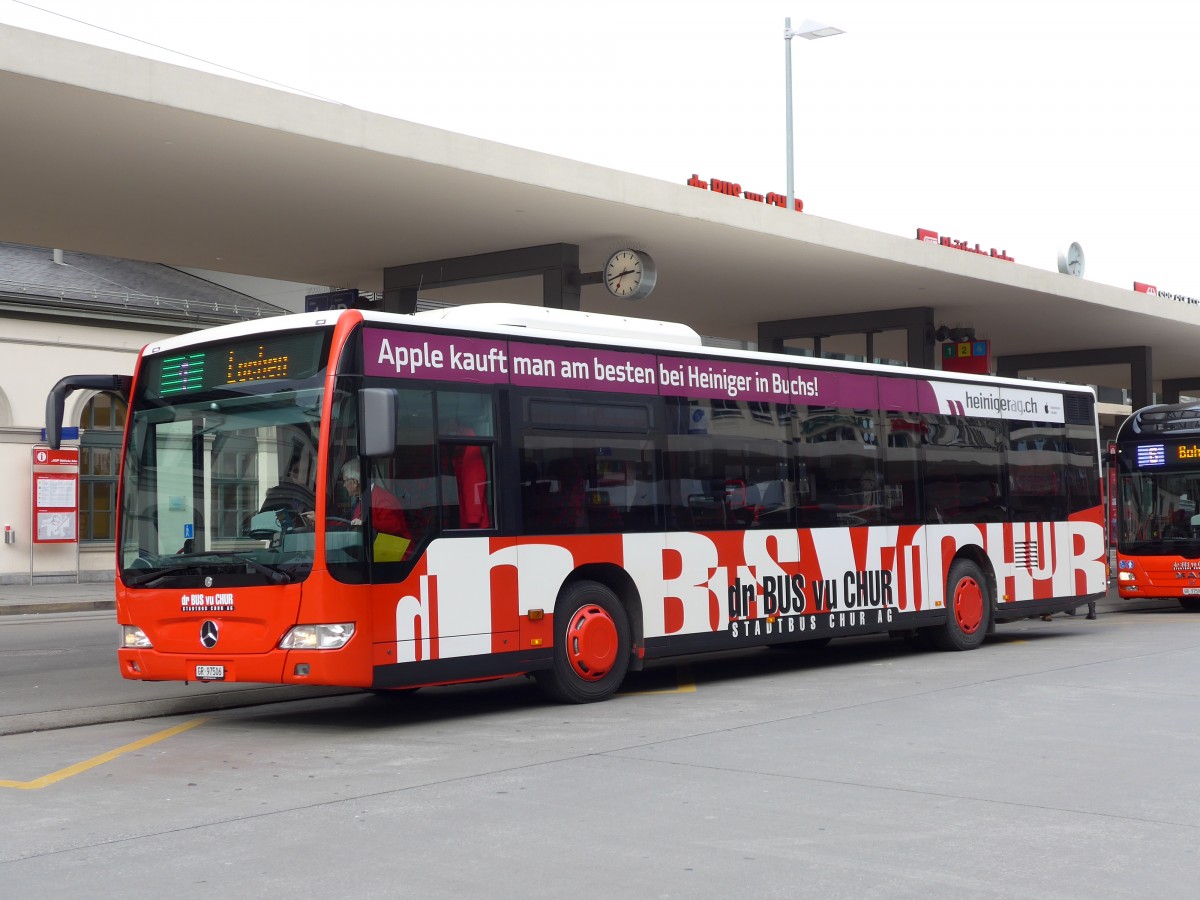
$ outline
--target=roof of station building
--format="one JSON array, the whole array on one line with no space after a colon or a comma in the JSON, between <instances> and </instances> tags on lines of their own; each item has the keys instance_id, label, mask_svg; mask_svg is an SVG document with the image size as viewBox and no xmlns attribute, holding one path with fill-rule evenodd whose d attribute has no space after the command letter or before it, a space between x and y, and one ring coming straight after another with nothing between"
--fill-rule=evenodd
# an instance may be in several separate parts
<instances>
[{"instance_id":1,"label":"roof of station building","mask_svg":"<svg viewBox=\"0 0 1200 900\"><path fill-rule=\"evenodd\" d=\"M285 309L163 264L0 242L0 310L35 307L64 315L143 320L153 318L196 327L280 315Z\"/></svg>"},{"instance_id":2,"label":"roof of station building","mask_svg":"<svg viewBox=\"0 0 1200 900\"><path fill-rule=\"evenodd\" d=\"M583 310L682 322L707 336L754 341L758 322L916 307L933 308L938 323L971 325L998 356L1146 345L1154 349L1154 379L1192 377L1195 367L1190 326L1200 326L1200 307L1148 298L1124 289L782 209L415 124L346 106L0 25L0 158L11 173L0 210L0 240L183 267L379 291L386 267L555 243L578 244L582 270L595 271L621 246L646 250L658 265L658 284L649 298L633 303L613 298L599 285L583 287ZM423 291L433 301L542 303L540 278ZM1121 386L1130 376L1121 365L1083 370L1028 372L1035 376ZM882 334L875 353L892 359L905 356Z\"/></svg>"}]
</instances>

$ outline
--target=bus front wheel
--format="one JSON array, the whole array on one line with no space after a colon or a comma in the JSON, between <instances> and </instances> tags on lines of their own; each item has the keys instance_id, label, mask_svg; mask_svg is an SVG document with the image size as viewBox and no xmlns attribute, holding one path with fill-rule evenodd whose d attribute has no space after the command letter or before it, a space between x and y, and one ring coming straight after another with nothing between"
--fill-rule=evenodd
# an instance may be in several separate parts
<instances>
[{"instance_id":1,"label":"bus front wheel","mask_svg":"<svg viewBox=\"0 0 1200 900\"><path fill-rule=\"evenodd\" d=\"M936 649L956 651L974 649L982 644L987 633L991 610L991 599L988 579L980 567L970 560L960 559L951 565L947 582L946 598L947 620L943 625L923 629L923 634Z\"/></svg>"},{"instance_id":2,"label":"bus front wheel","mask_svg":"<svg viewBox=\"0 0 1200 900\"><path fill-rule=\"evenodd\" d=\"M566 588L556 603L554 617L554 647L552 668L534 673L539 685L552 699L570 703L584 703L607 699L618 689L628 669L631 646L631 630L626 612L615 594L604 585L591 581L579 581Z\"/></svg>"}]
</instances>

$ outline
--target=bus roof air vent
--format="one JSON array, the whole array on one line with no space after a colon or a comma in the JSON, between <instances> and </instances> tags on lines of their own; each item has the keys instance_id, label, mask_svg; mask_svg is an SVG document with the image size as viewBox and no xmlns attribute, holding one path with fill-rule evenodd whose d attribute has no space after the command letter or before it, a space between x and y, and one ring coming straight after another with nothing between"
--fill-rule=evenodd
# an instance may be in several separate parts
<instances>
[{"instance_id":1,"label":"bus roof air vent","mask_svg":"<svg viewBox=\"0 0 1200 900\"><path fill-rule=\"evenodd\" d=\"M1194 403L1171 404L1162 404L1145 408L1135 414L1136 426L1139 430L1153 433L1184 432L1200 431L1200 409L1196 409Z\"/></svg>"},{"instance_id":2,"label":"bus roof air vent","mask_svg":"<svg viewBox=\"0 0 1200 900\"><path fill-rule=\"evenodd\" d=\"M613 338L640 342L647 341L700 347L703 343L700 335L687 325L655 320L506 303L478 303L416 313L414 317L420 320L480 328L503 326L600 338Z\"/></svg>"}]
</instances>

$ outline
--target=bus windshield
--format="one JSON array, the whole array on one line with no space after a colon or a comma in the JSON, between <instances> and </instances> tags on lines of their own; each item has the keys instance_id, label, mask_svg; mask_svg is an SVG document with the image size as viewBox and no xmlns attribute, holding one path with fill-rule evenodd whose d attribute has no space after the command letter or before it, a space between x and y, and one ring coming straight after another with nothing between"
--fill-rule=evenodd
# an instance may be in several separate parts
<instances>
[{"instance_id":1,"label":"bus windshield","mask_svg":"<svg viewBox=\"0 0 1200 900\"><path fill-rule=\"evenodd\" d=\"M1121 506L1125 513L1120 519L1119 544L1122 552L1129 554L1170 554L1193 557L1200 556L1200 517L1196 499L1200 494L1200 468L1193 470L1154 470L1121 473L1119 484Z\"/></svg>"},{"instance_id":2,"label":"bus windshield","mask_svg":"<svg viewBox=\"0 0 1200 900\"><path fill-rule=\"evenodd\" d=\"M120 561L123 582L132 587L225 587L291 583L305 578L312 568L314 548L315 484L323 387L321 365L294 366L283 376L258 377L235 383L199 383L185 390L164 390L166 366L151 359L145 366L132 406L123 470L120 521ZM322 334L311 333L311 361L321 355Z\"/></svg>"}]
</instances>

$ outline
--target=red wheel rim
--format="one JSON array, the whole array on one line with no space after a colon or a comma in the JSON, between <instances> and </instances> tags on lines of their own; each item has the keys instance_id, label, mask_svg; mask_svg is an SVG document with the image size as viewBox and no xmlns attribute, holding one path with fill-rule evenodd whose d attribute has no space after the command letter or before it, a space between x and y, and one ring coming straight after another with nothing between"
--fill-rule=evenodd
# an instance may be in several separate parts
<instances>
[{"instance_id":1,"label":"red wheel rim","mask_svg":"<svg viewBox=\"0 0 1200 900\"><path fill-rule=\"evenodd\" d=\"M984 594L979 584L974 578L963 578L957 583L953 599L953 613L960 629L967 634L974 634L982 624L984 608Z\"/></svg>"},{"instance_id":2,"label":"red wheel rim","mask_svg":"<svg viewBox=\"0 0 1200 900\"><path fill-rule=\"evenodd\" d=\"M600 606L588 605L575 612L566 630L566 656L575 674L586 681L599 681L609 673L617 658L618 640L617 627L611 616Z\"/></svg>"}]
</instances>

